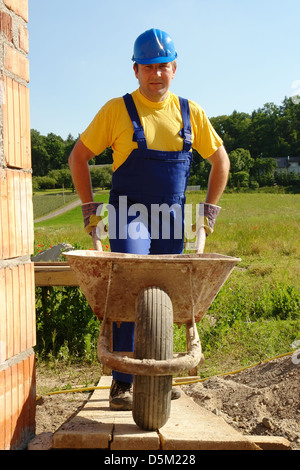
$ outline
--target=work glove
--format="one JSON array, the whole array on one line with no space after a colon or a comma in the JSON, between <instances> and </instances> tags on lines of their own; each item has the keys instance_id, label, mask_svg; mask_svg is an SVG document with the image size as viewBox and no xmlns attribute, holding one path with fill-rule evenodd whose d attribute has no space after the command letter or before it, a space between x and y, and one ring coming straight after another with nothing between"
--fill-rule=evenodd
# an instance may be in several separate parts
<instances>
[{"instance_id":1,"label":"work glove","mask_svg":"<svg viewBox=\"0 0 300 470\"><path fill-rule=\"evenodd\" d=\"M207 203L200 203L199 206L199 211L197 223L193 225L193 230L198 232L198 230L202 227L204 227L207 236L213 233L216 219L221 209L221 207L219 206Z\"/></svg>"},{"instance_id":2,"label":"work glove","mask_svg":"<svg viewBox=\"0 0 300 470\"><path fill-rule=\"evenodd\" d=\"M88 203L82 204L82 211L84 223L85 231L90 235L92 235L93 230L96 229L96 233L99 240L107 237L107 231L108 233L107 227L103 222L101 215L100 216L102 209L103 203L92 202Z\"/></svg>"}]
</instances>

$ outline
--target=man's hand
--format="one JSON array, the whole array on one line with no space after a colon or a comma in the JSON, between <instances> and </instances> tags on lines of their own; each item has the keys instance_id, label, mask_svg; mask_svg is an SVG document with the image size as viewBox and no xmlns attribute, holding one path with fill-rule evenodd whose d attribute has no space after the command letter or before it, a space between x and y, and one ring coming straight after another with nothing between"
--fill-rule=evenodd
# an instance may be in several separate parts
<instances>
[{"instance_id":1,"label":"man's hand","mask_svg":"<svg viewBox=\"0 0 300 470\"><path fill-rule=\"evenodd\" d=\"M90 202L92 203L87 203L82 205L82 211L85 229L88 234L92 236L94 247L97 251L102 251L102 247L101 240L107 237L107 228L104 224L101 216L101 212L103 204L95 202Z\"/></svg>"}]
</instances>

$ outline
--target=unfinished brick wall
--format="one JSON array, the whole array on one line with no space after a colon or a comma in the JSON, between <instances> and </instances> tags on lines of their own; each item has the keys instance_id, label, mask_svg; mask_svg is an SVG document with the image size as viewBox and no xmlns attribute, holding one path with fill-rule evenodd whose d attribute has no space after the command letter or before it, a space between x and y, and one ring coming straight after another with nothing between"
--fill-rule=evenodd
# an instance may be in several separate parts
<instances>
[{"instance_id":1,"label":"unfinished brick wall","mask_svg":"<svg viewBox=\"0 0 300 470\"><path fill-rule=\"evenodd\" d=\"M27 28L28 16L28 0L0 0L0 450L23 449L35 433L35 358L33 348L35 344L35 309L34 268L30 259L33 249L32 176L31 171L29 101L29 90L28 32Z\"/></svg>"}]
</instances>

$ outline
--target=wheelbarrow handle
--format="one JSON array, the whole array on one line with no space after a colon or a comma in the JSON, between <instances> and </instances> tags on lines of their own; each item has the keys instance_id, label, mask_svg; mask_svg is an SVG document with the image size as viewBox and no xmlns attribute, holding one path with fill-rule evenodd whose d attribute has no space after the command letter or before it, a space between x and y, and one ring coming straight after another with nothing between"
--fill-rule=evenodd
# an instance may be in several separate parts
<instances>
[{"instance_id":1,"label":"wheelbarrow handle","mask_svg":"<svg viewBox=\"0 0 300 470\"><path fill-rule=\"evenodd\" d=\"M200 228L197 234L197 242L196 251L197 253L202 254L204 251L206 240L206 232L204 227L200 227Z\"/></svg>"},{"instance_id":2,"label":"wheelbarrow handle","mask_svg":"<svg viewBox=\"0 0 300 470\"><path fill-rule=\"evenodd\" d=\"M99 238L97 237L96 228L94 228L92 232L93 245L95 250L98 251L103 251L102 246L102 244Z\"/></svg>"}]
</instances>

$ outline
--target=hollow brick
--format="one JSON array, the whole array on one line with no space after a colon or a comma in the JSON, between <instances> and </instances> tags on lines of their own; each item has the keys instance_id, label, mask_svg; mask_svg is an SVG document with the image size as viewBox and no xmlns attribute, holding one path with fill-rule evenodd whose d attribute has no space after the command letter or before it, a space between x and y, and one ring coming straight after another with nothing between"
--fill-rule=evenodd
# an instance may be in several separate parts
<instances>
[{"instance_id":1,"label":"hollow brick","mask_svg":"<svg viewBox=\"0 0 300 470\"><path fill-rule=\"evenodd\" d=\"M34 298L35 294L34 287L34 267L33 263L29 263L9 268L0 269L0 303L1 307L0 314L0 347L1 359L0 364L35 346L36 342L35 317L35 311Z\"/></svg>"},{"instance_id":2,"label":"hollow brick","mask_svg":"<svg viewBox=\"0 0 300 470\"><path fill-rule=\"evenodd\" d=\"M16 168L31 169L31 147L30 124L29 89L25 86L21 84L9 77L5 76L2 79L5 97L3 107L4 146L4 155L7 166Z\"/></svg>"},{"instance_id":3,"label":"hollow brick","mask_svg":"<svg viewBox=\"0 0 300 470\"><path fill-rule=\"evenodd\" d=\"M26 56L8 45L5 45L5 60L4 64L6 69L13 74L29 83L29 62Z\"/></svg>"},{"instance_id":4,"label":"hollow brick","mask_svg":"<svg viewBox=\"0 0 300 470\"><path fill-rule=\"evenodd\" d=\"M29 36L28 29L21 26L19 30L19 46L24 52L28 53L29 51Z\"/></svg>"},{"instance_id":5,"label":"hollow brick","mask_svg":"<svg viewBox=\"0 0 300 470\"><path fill-rule=\"evenodd\" d=\"M0 259L7 259L22 256L33 253L33 217L32 194L32 175L29 173L8 169L0 169Z\"/></svg>"},{"instance_id":6,"label":"hollow brick","mask_svg":"<svg viewBox=\"0 0 300 470\"><path fill-rule=\"evenodd\" d=\"M20 16L27 22L28 22L28 0L4 0L4 2L8 9L12 10Z\"/></svg>"},{"instance_id":7,"label":"hollow brick","mask_svg":"<svg viewBox=\"0 0 300 470\"><path fill-rule=\"evenodd\" d=\"M36 384L35 371L35 362L34 353L25 359L1 371L0 372L0 450L7 450L18 449L33 437L35 429L35 388Z\"/></svg>"},{"instance_id":8,"label":"hollow brick","mask_svg":"<svg viewBox=\"0 0 300 470\"><path fill-rule=\"evenodd\" d=\"M0 33L4 33L4 35L8 41L12 42L13 37L12 32L12 20L11 16L7 13L3 11L1 11L0 14Z\"/></svg>"}]
</instances>

